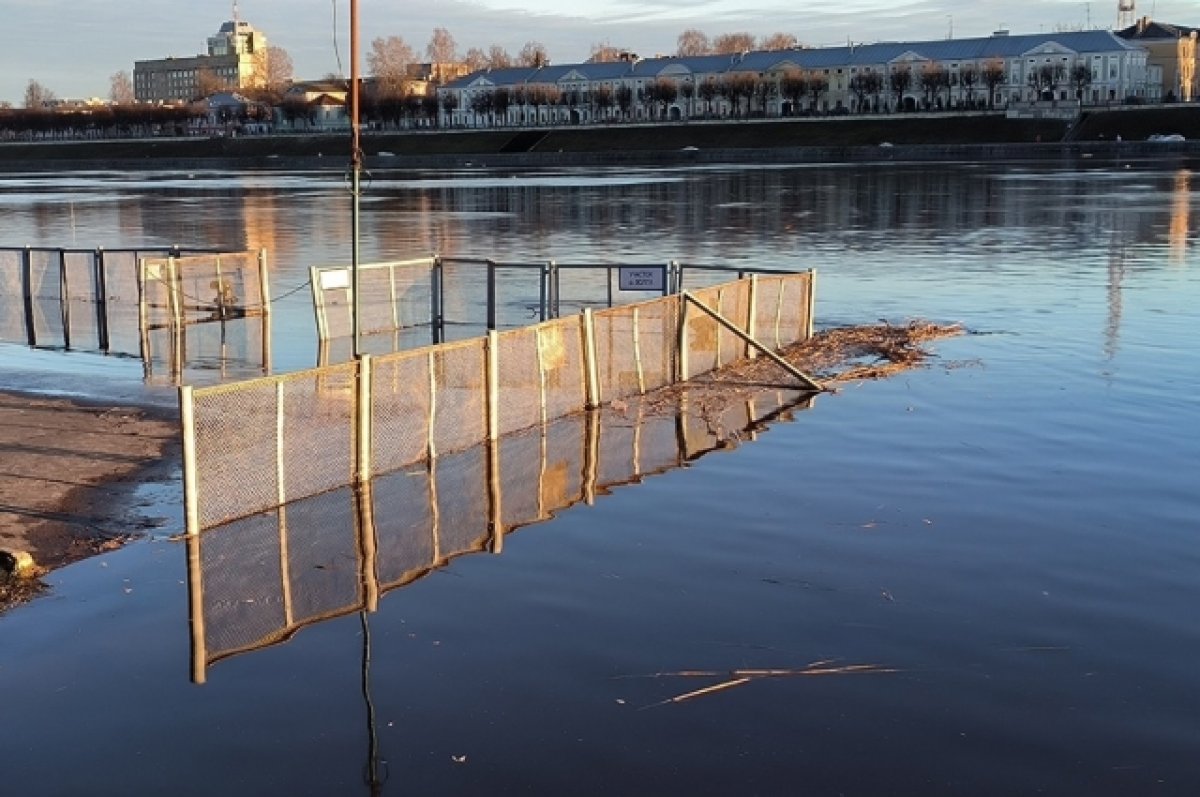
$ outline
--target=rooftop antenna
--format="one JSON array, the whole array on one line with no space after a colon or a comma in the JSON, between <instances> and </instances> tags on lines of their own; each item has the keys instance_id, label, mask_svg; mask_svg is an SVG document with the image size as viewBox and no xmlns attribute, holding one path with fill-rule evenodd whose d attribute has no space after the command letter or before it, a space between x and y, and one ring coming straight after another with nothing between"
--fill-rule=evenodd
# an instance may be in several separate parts
<instances>
[{"instance_id":1,"label":"rooftop antenna","mask_svg":"<svg viewBox=\"0 0 1200 797\"><path fill-rule=\"evenodd\" d=\"M1118 11L1117 28L1122 29L1133 26L1135 22L1135 0L1118 0Z\"/></svg>"},{"instance_id":2,"label":"rooftop antenna","mask_svg":"<svg viewBox=\"0 0 1200 797\"><path fill-rule=\"evenodd\" d=\"M239 7L238 0L233 0L233 19L235 31L240 20L239 15Z\"/></svg>"}]
</instances>

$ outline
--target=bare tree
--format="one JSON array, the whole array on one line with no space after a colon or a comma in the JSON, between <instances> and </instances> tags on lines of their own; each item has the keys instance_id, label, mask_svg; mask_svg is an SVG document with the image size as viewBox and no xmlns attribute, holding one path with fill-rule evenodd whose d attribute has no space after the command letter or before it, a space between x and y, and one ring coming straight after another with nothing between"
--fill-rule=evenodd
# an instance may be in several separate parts
<instances>
[{"instance_id":1,"label":"bare tree","mask_svg":"<svg viewBox=\"0 0 1200 797\"><path fill-rule=\"evenodd\" d=\"M514 62L513 58L506 49L499 45L491 45L487 54L487 64L490 69L501 69L513 67Z\"/></svg>"},{"instance_id":2,"label":"bare tree","mask_svg":"<svg viewBox=\"0 0 1200 797\"><path fill-rule=\"evenodd\" d=\"M448 30L442 26L434 29L432 36L426 48L426 54L432 64L432 76L435 83L444 83L446 69L457 60L457 45L455 40Z\"/></svg>"},{"instance_id":3,"label":"bare tree","mask_svg":"<svg viewBox=\"0 0 1200 797\"><path fill-rule=\"evenodd\" d=\"M974 98L975 88L980 81L980 70L972 64L968 64L963 66L959 73L959 83L962 88L962 93L965 93L968 107L974 106Z\"/></svg>"},{"instance_id":4,"label":"bare tree","mask_svg":"<svg viewBox=\"0 0 1200 797\"><path fill-rule=\"evenodd\" d=\"M863 113L867 110L867 97L877 94L882 87L882 79L880 75L866 68L849 79L849 88L858 99L858 112Z\"/></svg>"},{"instance_id":5,"label":"bare tree","mask_svg":"<svg viewBox=\"0 0 1200 797\"><path fill-rule=\"evenodd\" d=\"M777 32L763 39L759 44L759 49L767 51L781 51L794 49L798 47L799 43L797 37L791 34L781 32Z\"/></svg>"},{"instance_id":6,"label":"bare tree","mask_svg":"<svg viewBox=\"0 0 1200 797\"><path fill-rule=\"evenodd\" d=\"M375 78L378 92L382 95L402 94L404 86L408 78L408 68L416 60L414 50L400 36L390 36L385 39L377 38L372 41L371 50L367 55L368 68Z\"/></svg>"},{"instance_id":7,"label":"bare tree","mask_svg":"<svg viewBox=\"0 0 1200 797\"><path fill-rule=\"evenodd\" d=\"M536 41L529 41L524 46L517 57L517 62L520 66L533 67L538 68L549 65L549 59L545 45Z\"/></svg>"},{"instance_id":8,"label":"bare tree","mask_svg":"<svg viewBox=\"0 0 1200 797\"><path fill-rule=\"evenodd\" d=\"M735 54L754 50L756 46L756 39L752 34L745 32L720 34L712 40L712 51L717 54Z\"/></svg>"},{"instance_id":9,"label":"bare tree","mask_svg":"<svg viewBox=\"0 0 1200 797\"><path fill-rule=\"evenodd\" d=\"M471 73L482 70L489 66L486 53L478 47L473 47L468 49L463 59L463 62Z\"/></svg>"},{"instance_id":10,"label":"bare tree","mask_svg":"<svg viewBox=\"0 0 1200 797\"><path fill-rule=\"evenodd\" d=\"M266 48L268 57L267 80L267 88L274 90L283 90L293 82L294 76L294 65L290 54L282 47L271 45Z\"/></svg>"},{"instance_id":11,"label":"bare tree","mask_svg":"<svg viewBox=\"0 0 1200 797\"><path fill-rule=\"evenodd\" d=\"M622 50L607 43L597 43L592 45L590 58L588 60L589 63L609 63L621 60Z\"/></svg>"},{"instance_id":12,"label":"bare tree","mask_svg":"<svg viewBox=\"0 0 1200 797\"><path fill-rule=\"evenodd\" d=\"M609 111L612 107L615 101L612 89L602 85L593 90L591 95L592 103L599 112L598 116L607 117Z\"/></svg>"},{"instance_id":13,"label":"bare tree","mask_svg":"<svg viewBox=\"0 0 1200 797\"><path fill-rule=\"evenodd\" d=\"M712 116L712 107L714 99L721 93L719 84L710 76L700 83L697 89L697 94L705 102L705 110L706 116Z\"/></svg>"},{"instance_id":14,"label":"bare tree","mask_svg":"<svg viewBox=\"0 0 1200 797\"><path fill-rule=\"evenodd\" d=\"M743 72L736 72L725 75L719 84L718 89L730 104L733 116L741 116L741 101L743 97L747 98L747 113L749 109L749 100L753 95L758 80L757 73Z\"/></svg>"},{"instance_id":15,"label":"bare tree","mask_svg":"<svg viewBox=\"0 0 1200 797\"><path fill-rule=\"evenodd\" d=\"M780 78L779 87L780 94L791 102L791 114L796 114L799 110L803 98L807 95L808 87L808 81L804 74L798 70L792 69L785 72Z\"/></svg>"},{"instance_id":16,"label":"bare tree","mask_svg":"<svg viewBox=\"0 0 1200 797\"><path fill-rule=\"evenodd\" d=\"M710 54L712 50L708 36L698 29L688 29L679 35L677 42L677 56L684 57L700 56Z\"/></svg>"},{"instance_id":17,"label":"bare tree","mask_svg":"<svg viewBox=\"0 0 1200 797\"><path fill-rule=\"evenodd\" d=\"M35 79L30 79L27 85L24 97L24 107L28 109L39 109L56 99L55 94Z\"/></svg>"},{"instance_id":18,"label":"bare tree","mask_svg":"<svg viewBox=\"0 0 1200 797\"><path fill-rule=\"evenodd\" d=\"M1091 67L1084 63L1078 63L1070 69L1069 78L1069 82L1075 90L1076 99L1082 102L1086 89L1090 86L1093 77Z\"/></svg>"},{"instance_id":19,"label":"bare tree","mask_svg":"<svg viewBox=\"0 0 1200 797\"><path fill-rule=\"evenodd\" d=\"M903 103L904 96L912 84L913 79L911 69L906 66L894 69L889 76L889 86L891 91L895 96L897 109L900 109Z\"/></svg>"},{"instance_id":20,"label":"bare tree","mask_svg":"<svg viewBox=\"0 0 1200 797\"><path fill-rule=\"evenodd\" d=\"M201 99L226 90L229 88L228 81L218 75L211 69L202 69L197 72L196 81L196 98Z\"/></svg>"},{"instance_id":21,"label":"bare tree","mask_svg":"<svg viewBox=\"0 0 1200 797\"><path fill-rule=\"evenodd\" d=\"M135 102L135 94L133 85L129 73L124 71L119 71L110 76L110 100L117 105L129 105Z\"/></svg>"},{"instance_id":22,"label":"bare tree","mask_svg":"<svg viewBox=\"0 0 1200 797\"><path fill-rule=\"evenodd\" d=\"M808 90L811 97L811 107L815 112L818 108L820 96L829 90L829 80L822 75L814 74L808 78Z\"/></svg>"},{"instance_id":23,"label":"bare tree","mask_svg":"<svg viewBox=\"0 0 1200 797\"><path fill-rule=\"evenodd\" d=\"M993 108L994 106L997 87L1005 82L1006 72L1004 63L1000 61L992 61L984 66L981 75L983 82L988 88L988 107Z\"/></svg>"}]
</instances>

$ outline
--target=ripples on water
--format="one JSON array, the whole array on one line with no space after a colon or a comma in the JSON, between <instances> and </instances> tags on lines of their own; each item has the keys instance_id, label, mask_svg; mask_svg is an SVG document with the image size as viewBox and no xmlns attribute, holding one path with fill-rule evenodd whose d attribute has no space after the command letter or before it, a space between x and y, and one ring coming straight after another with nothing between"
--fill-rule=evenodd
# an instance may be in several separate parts
<instances>
[{"instance_id":1,"label":"ripples on water","mask_svg":"<svg viewBox=\"0 0 1200 797\"><path fill-rule=\"evenodd\" d=\"M756 794L1195 794L1200 787L1200 702L1193 673L1200 646L1192 609L1200 599L1197 500L1200 270L1197 177L1183 168L1112 163L1086 169L980 165L412 174L377 172L368 190L363 226L365 259L439 253L516 260L656 260L819 268L818 320L825 325L923 317L963 323L978 334L939 343L935 367L848 389L733 451L715 454L512 535L501 556L471 555L388 597L368 620L371 644L370 693L385 793ZM189 686L183 551L159 541L64 571L56 595L4 619L0 680L20 727L0 723L7 781L46 784L42 793L85 793L99 782L112 792L225 794L365 792L370 746L361 682L362 627L354 615L306 629L286 644L216 664L205 687ZM0 213L8 244L268 247L276 296L304 282L308 265L348 261L348 201L339 174L161 174L9 178ZM627 676L697 669L796 668L824 658L898 668L898 674L769 679L682 703L638 709L712 681ZM281 302L275 321L280 368L313 365L312 314L304 291ZM59 355L3 346L8 364L45 371ZM89 368L77 354L60 371Z\"/></svg>"}]
</instances>

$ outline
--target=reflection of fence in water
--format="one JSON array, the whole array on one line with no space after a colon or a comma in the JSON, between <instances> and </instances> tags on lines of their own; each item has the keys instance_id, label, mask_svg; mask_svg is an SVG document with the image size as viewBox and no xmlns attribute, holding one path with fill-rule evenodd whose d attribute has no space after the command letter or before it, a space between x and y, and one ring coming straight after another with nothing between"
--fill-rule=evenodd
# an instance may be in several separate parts
<instances>
[{"instance_id":1,"label":"reflection of fence in water","mask_svg":"<svg viewBox=\"0 0 1200 797\"><path fill-rule=\"evenodd\" d=\"M764 422L810 406L812 399L791 391L763 392L742 403L731 403L717 419L687 413L685 392L673 409L648 411L635 399L623 413L610 410L576 414L375 478L358 489L344 487L189 536L189 574L193 635L193 679L202 683L207 666L231 655L264 647L288 638L306 624L372 607L380 593L406 585L463 554L486 551L500 552L505 533L551 518L555 513L651 475L662 473L728 443L730 433L757 429Z\"/></svg>"}]
</instances>

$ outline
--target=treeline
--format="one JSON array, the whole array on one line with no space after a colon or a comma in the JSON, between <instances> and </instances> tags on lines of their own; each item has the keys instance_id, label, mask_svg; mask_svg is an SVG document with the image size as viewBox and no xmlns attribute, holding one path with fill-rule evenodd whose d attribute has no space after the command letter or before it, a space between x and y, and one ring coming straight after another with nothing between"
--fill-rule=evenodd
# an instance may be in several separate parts
<instances>
[{"instance_id":1,"label":"treeline","mask_svg":"<svg viewBox=\"0 0 1200 797\"><path fill-rule=\"evenodd\" d=\"M197 106L114 105L58 109L29 108L21 109L0 109L0 134L10 138L64 139L86 137L106 138L139 137L153 135L184 135L192 119L205 117L208 112Z\"/></svg>"}]
</instances>

